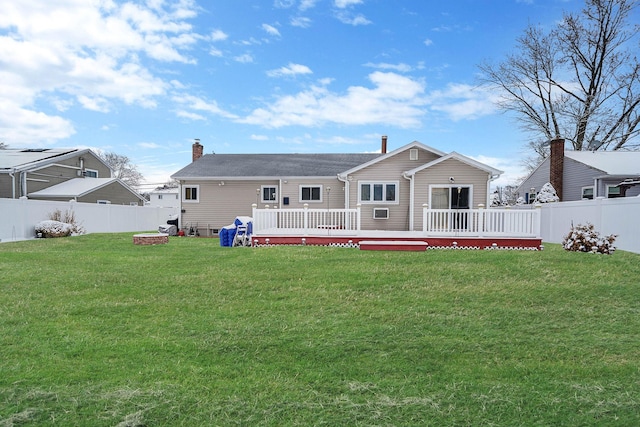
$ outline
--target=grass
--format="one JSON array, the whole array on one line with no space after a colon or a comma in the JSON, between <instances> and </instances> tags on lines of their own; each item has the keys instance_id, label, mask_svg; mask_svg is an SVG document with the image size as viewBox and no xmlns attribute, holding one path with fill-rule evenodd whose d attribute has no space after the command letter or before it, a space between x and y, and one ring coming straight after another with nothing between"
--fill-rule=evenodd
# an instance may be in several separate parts
<instances>
[{"instance_id":1,"label":"grass","mask_svg":"<svg viewBox=\"0 0 640 427\"><path fill-rule=\"evenodd\" d=\"M548 425L640 425L640 256L620 251L611 256L566 252L554 244L541 251L462 251L384 252L314 247L220 248L214 239L171 238L170 244L147 247L132 245L132 234L95 234L76 237L0 244L0 425L149 426L153 425L350 426L474 425L481 426Z\"/></svg>"}]
</instances>

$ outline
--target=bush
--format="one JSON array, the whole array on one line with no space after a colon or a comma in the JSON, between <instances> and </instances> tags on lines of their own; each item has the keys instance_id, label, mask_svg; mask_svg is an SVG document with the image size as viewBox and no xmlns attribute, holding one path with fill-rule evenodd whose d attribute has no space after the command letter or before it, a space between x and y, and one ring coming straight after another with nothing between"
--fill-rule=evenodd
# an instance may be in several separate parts
<instances>
[{"instance_id":1,"label":"bush","mask_svg":"<svg viewBox=\"0 0 640 427\"><path fill-rule=\"evenodd\" d=\"M58 237L65 237L71 235L72 231L72 226L66 223L54 220L45 220L38 223L35 227L36 236L45 238Z\"/></svg>"},{"instance_id":2,"label":"bush","mask_svg":"<svg viewBox=\"0 0 640 427\"><path fill-rule=\"evenodd\" d=\"M610 235L602 237L600 235L592 224L588 223L585 225L580 224L576 226L572 225L571 230L567 236L563 239L563 246L566 251L588 252L606 254L611 254L617 249L613 245L617 235Z\"/></svg>"},{"instance_id":3,"label":"bush","mask_svg":"<svg viewBox=\"0 0 640 427\"><path fill-rule=\"evenodd\" d=\"M55 210L55 211L49 214L49 219L55 221L61 222L67 224L71 226L71 234L77 235L85 233L85 229L78 223L75 217L75 213L71 210L66 210L64 213L59 210Z\"/></svg>"}]
</instances>

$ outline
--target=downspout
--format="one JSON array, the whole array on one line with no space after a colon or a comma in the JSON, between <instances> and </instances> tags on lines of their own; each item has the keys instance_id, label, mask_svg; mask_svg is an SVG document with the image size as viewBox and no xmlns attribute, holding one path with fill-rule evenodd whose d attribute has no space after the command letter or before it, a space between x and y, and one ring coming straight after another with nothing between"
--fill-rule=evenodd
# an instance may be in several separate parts
<instances>
[{"instance_id":1,"label":"downspout","mask_svg":"<svg viewBox=\"0 0 640 427\"><path fill-rule=\"evenodd\" d=\"M409 210L409 231L414 231L414 222L415 192L414 194L415 186L414 175L407 175L407 172L403 172L402 175L405 179L409 180L410 184Z\"/></svg>"},{"instance_id":2,"label":"downspout","mask_svg":"<svg viewBox=\"0 0 640 427\"><path fill-rule=\"evenodd\" d=\"M337 179L342 182L344 183L344 207L345 209L349 209L349 193L350 187L348 177L341 174L337 174ZM351 224L349 223L350 219L350 215L346 215L347 221L347 228L349 229L351 228Z\"/></svg>"},{"instance_id":3,"label":"downspout","mask_svg":"<svg viewBox=\"0 0 640 427\"><path fill-rule=\"evenodd\" d=\"M15 170L16 172L15 167L12 172L9 172L9 176L11 177L12 187L12 198L15 199Z\"/></svg>"},{"instance_id":4,"label":"downspout","mask_svg":"<svg viewBox=\"0 0 640 427\"><path fill-rule=\"evenodd\" d=\"M337 179L345 184L344 197L344 207L345 209L349 209L349 197L350 183L347 177L341 174L337 174Z\"/></svg>"},{"instance_id":5,"label":"downspout","mask_svg":"<svg viewBox=\"0 0 640 427\"><path fill-rule=\"evenodd\" d=\"M24 171L20 173L20 197L25 196L26 198L27 194L27 173L28 172Z\"/></svg>"}]
</instances>

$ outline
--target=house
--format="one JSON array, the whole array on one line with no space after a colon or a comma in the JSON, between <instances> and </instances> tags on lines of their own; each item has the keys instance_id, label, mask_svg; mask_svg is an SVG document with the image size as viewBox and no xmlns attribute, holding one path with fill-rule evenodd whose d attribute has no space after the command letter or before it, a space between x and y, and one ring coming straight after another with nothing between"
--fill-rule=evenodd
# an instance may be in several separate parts
<instances>
[{"instance_id":1,"label":"house","mask_svg":"<svg viewBox=\"0 0 640 427\"><path fill-rule=\"evenodd\" d=\"M112 170L102 159L90 150L66 149L53 148L49 149L0 149L0 198L15 198L26 197L30 199L65 201L73 200L81 202L111 204L140 205L144 204L144 198L119 179L112 177Z\"/></svg>"},{"instance_id":2,"label":"house","mask_svg":"<svg viewBox=\"0 0 640 427\"><path fill-rule=\"evenodd\" d=\"M203 147L197 139L192 148L192 163L171 176L180 182L181 200L181 227L196 227L202 236L217 234L222 227L232 223L237 216L251 216L254 203L258 208L285 209L298 208L349 209L361 206L361 230L413 231L421 229L424 203L436 209L467 209L481 205L488 206L490 182L500 176L501 171L454 152L446 153L415 141L387 153L387 136L382 136L381 153L327 154L203 154Z\"/></svg>"},{"instance_id":3,"label":"house","mask_svg":"<svg viewBox=\"0 0 640 427\"><path fill-rule=\"evenodd\" d=\"M536 195L545 183L551 183L561 201L571 201L601 197L608 198L638 196L640 192L639 180L640 174L640 152L616 151L575 151L565 150L565 139L558 139L550 142L550 154L520 185L516 191L528 203L533 203Z\"/></svg>"},{"instance_id":4,"label":"house","mask_svg":"<svg viewBox=\"0 0 640 427\"><path fill-rule=\"evenodd\" d=\"M165 187L167 186L157 188L149 192L149 200L146 204L150 206L163 207L167 207L180 208L180 189L177 187Z\"/></svg>"}]
</instances>

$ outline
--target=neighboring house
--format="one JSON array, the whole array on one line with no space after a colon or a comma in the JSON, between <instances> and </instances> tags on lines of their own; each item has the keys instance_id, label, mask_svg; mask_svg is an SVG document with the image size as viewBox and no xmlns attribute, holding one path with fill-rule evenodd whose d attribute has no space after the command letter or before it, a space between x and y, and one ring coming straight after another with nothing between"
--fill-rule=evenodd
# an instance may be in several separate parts
<instances>
[{"instance_id":1,"label":"neighboring house","mask_svg":"<svg viewBox=\"0 0 640 427\"><path fill-rule=\"evenodd\" d=\"M198 227L201 235L215 234L224 226L231 224L237 216L252 216L252 203L261 208L301 208L306 204L311 208L333 209L361 207L361 230L422 230L423 203L435 209L466 209L480 205L488 206L490 182L498 177L501 171L454 152L448 154L414 141L387 154L387 138L383 136L381 154L202 154L204 148L197 140L193 147L193 162L173 175L173 179L179 180L181 191L181 227Z\"/></svg>"},{"instance_id":2,"label":"neighboring house","mask_svg":"<svg viewBox=\"0 0 640 427\"><path fill-rule=\"evenodd\" d=\"M566 142L562 139L551 141L551 153L521 184L516 191L520 197L523 197L526 203L531 203L544 184L551 183L561 201L572 201L597 197L603 197L608 198L638 196L640 192L640 183L638 179L640 175L640 152L616 151L565 151L564 146Z\"/></svg>"},{"instance_id":3,"label":"neighboring house","mask_svg":"<svg viewBox=\"0 0 640 427\"><path fill-rule=\"evenodd\" d=\"M150 206L161 207L167 207L180 208L180 189L177 187L164 187L162 188L157 188L149 193L149 200L146 204Z\"/></svg>"},{"instance_id":4,"label":"neighboring house","mask_svg":"<svg viewBox=\"0 0 640 427\"><path fill-rule=\"evenodd\" d=\"M143 205L144 198L120 180L112 176L112 170L103 160L89 149L54 149L0 149L0 198L15 198L26 197L32 199L64 201L75 200L79 202L134 205Z\"/></svg>"}]
</instances>

